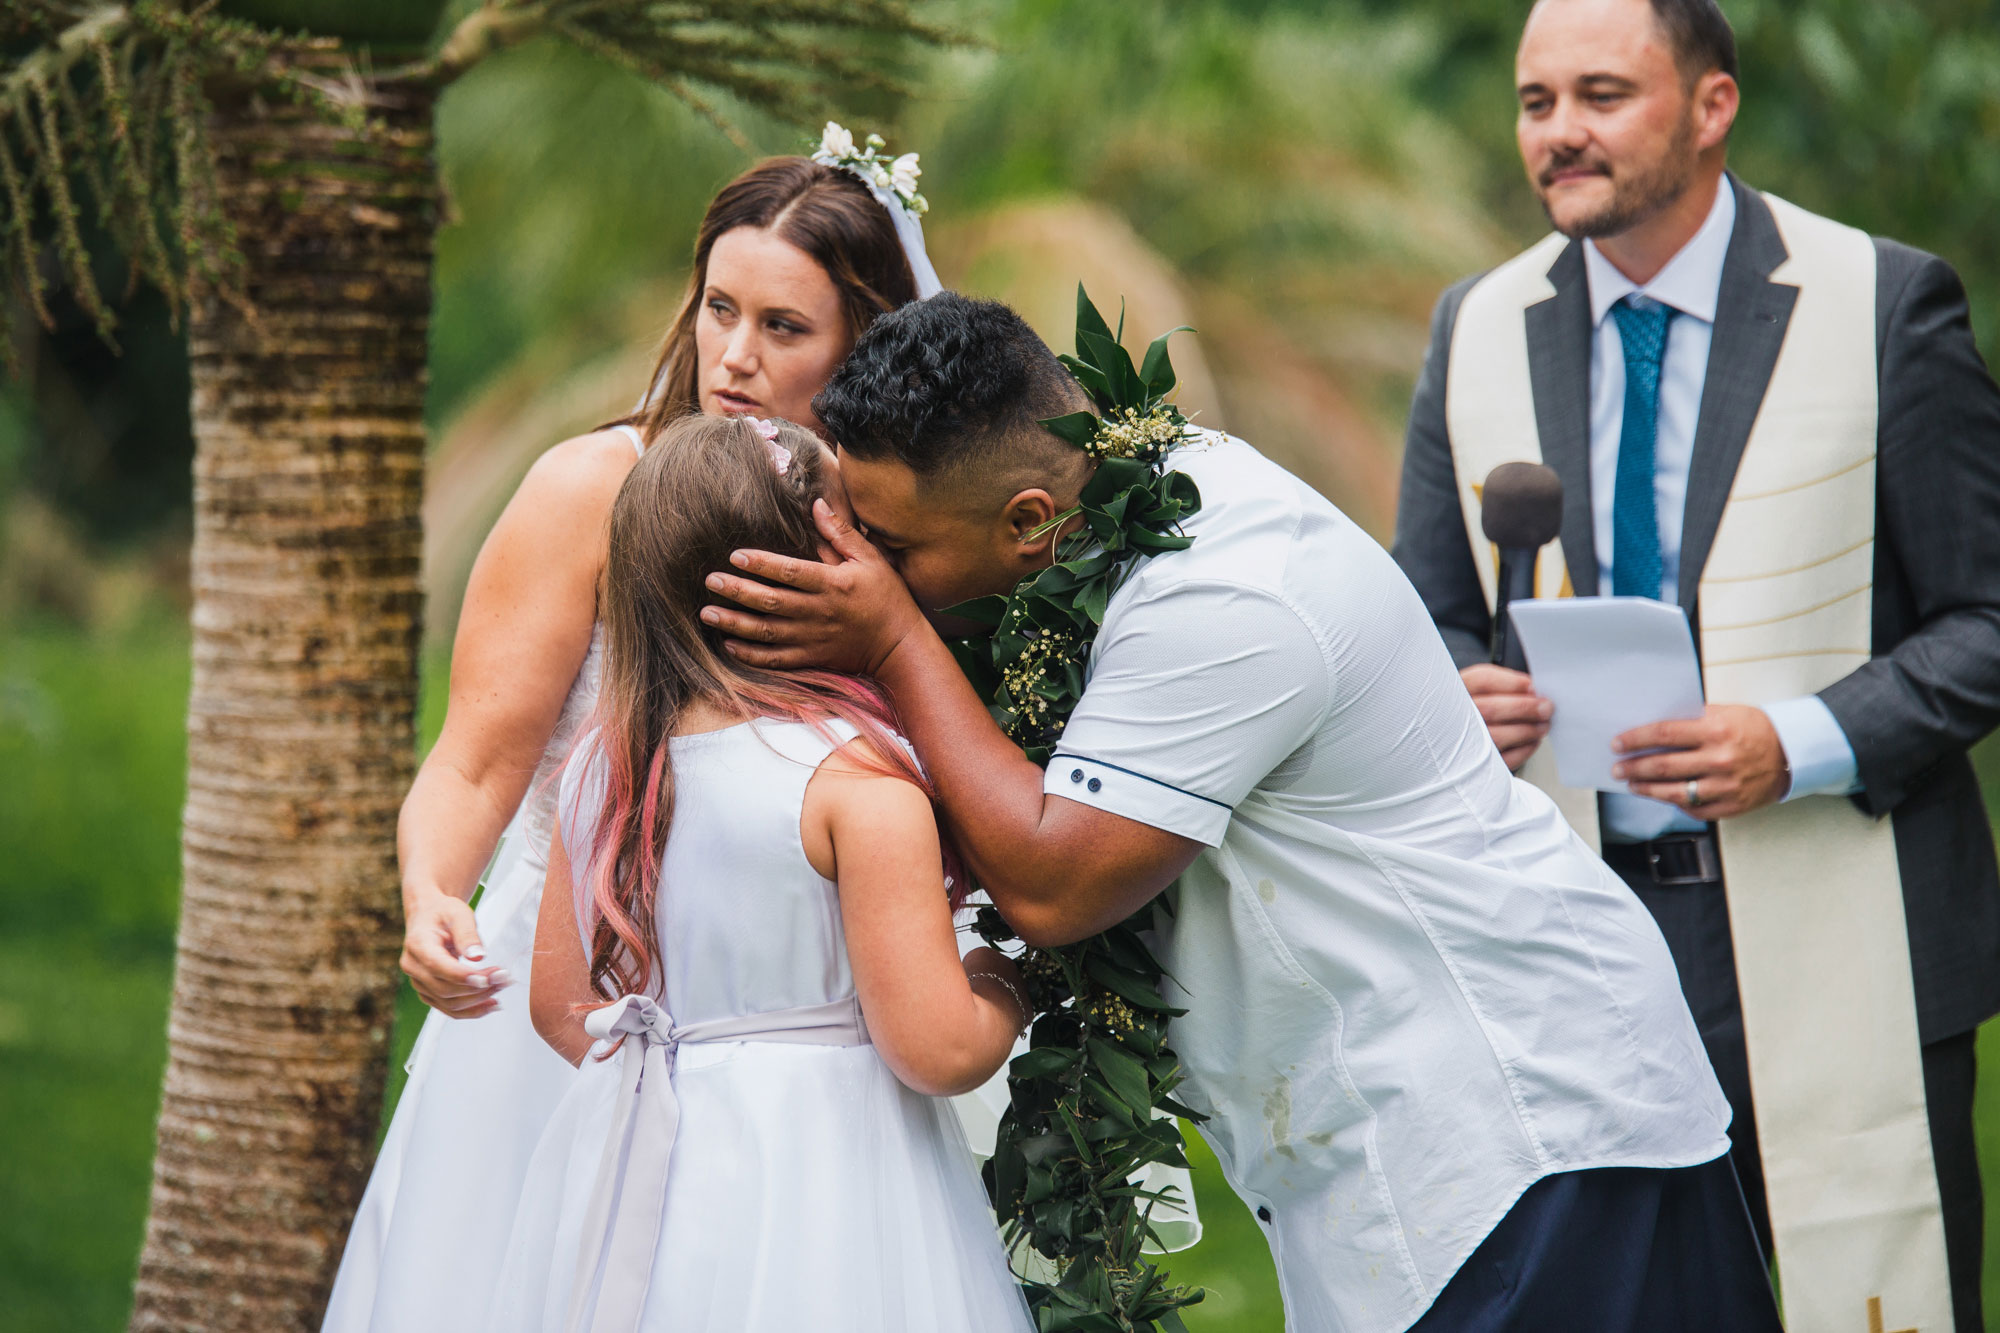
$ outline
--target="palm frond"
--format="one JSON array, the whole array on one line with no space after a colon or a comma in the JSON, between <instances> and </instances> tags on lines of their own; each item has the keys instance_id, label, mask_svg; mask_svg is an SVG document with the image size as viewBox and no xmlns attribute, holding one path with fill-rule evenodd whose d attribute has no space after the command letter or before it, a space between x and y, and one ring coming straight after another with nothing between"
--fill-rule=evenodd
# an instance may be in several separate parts
<instances>
[{"instance_id":1,"label":"palm frond","mask_svg":"<svg viewBox=\"0 0 2000 1333\"><path fill-rule=\"evenodd\" d=\"M107 341L112 341L116 318L96 279L85 235L86 205L93 223L127 258L133 277L156 284L177 316L186 301L189 274L228 290L234 242L214 190L214 165L205 130L210 104L205 83L218 72L251 79L316 43L286 38L216 14L212 3L185 7L156 0L125 4L56 3L51 0L6 0L0 9L14 54L0 60L0 185L7 241L0 271L0 294L20 300L43 325L52 324L42 252L52 251L63 285Z\"/></svg>"},{"instance_id":2,"label":"palm frond","mask_svg":"<svg viewBox=\"0 0 2000 1333\"><path fill-rule=\"evenodd\" d=\"M442 86L493 54L539 37L555 37L667 89L749 152L752 144L731 113L749 107L805 126L858 92L899 95L910 91L899 74L916 48L963 42L957 34L919 19L905 0L488 0L461 19L424 61L378 71L357 39L288 34L218 13L215 0L0 0L0 296L49 325L51 272L109 342L117 320L93 273L87 218L126 258L133 278L159 287L177 318L197 287L242 305L237 239L219 193L208 122L220 98L276 97L312 106L330 119L364 125L380 94L402 85Z\"/></svg>"},{"instance_id":3,"label":"palm frond","mask_svg":"<svg viewBox=\"0 0 2000 1333\"><path fill-rule=\"evenodd\" d=\"M746 150L750 142L714 94L803 125L836 108L857 90L906 96L913 88L898 73L914 48L968 45L965 34L920 19L905 0L544 0L490 0L459 23L432 60L404 71L407 76L446 80L500 48L550 33L672 91Z\"/></svg>"}]
</instances>

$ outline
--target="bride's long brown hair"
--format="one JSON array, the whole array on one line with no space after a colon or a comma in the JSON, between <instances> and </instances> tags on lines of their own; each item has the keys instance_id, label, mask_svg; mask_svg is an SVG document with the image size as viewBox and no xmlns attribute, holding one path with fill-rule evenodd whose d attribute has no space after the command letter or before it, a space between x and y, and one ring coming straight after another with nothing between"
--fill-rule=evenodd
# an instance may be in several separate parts
<instances>
[{"instance_id":1,"label":"bride's long brown hair","mask_svg":"<svg viewBox=\"0 0 2000 1333\"><path fill-rule=\"evenodd\" d=\"M852 725L873 755L856 755L870 767L935 795L919 766L895 736L895 712L873 681L824 671L774 671L743 664L722 651L722 634L700 621L709 572L727 568L733 550L754 548L816 561L819 541L811 513L829 478L830 456L814 434L790 423L775 423L776 440L768 442L750 418L695 415L676 420L651 444L625 481L612 510L603 597L604 657L595 725L607 775L598 811L563 810L565 822L597 816L587 855L573 869L579 918L588 932L592 990L607 999L657 988L663 973L655 910L675 793L669 742L688 707L699 700L742 717L803 722L835 741L830 720ZM964 877L947 839L945 871L954 906L964 895Z\"/></svg>"},{"instance_id":2,"label":"bride's long brown hair","mask_svg":"<svg viewBox=\"0 0 2000 1333\"><path fill-rule=\"evenodd\" d=\"M702 306L711 251L719 237L739 226L770 230L818 262L838 294L850 339L858 339L875 318L916 298L915 281L894 224L886 209L853 174L803 157L771 158L745 171L717 193L698 230L688 288L682 306L665 339L650 382L658 389L649 403L619 424L631 424L650 440L677 417L700 410L696 326Z\"/></svg>"}]
</instances>

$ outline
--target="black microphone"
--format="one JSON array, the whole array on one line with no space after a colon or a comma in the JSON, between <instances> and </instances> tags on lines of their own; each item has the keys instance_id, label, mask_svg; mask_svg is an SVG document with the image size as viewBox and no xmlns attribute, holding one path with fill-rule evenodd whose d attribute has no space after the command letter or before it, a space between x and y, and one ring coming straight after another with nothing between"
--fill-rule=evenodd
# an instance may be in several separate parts
<instances>
[{"instance_id":1,"label":"black microphone","mask_svg":"<svg viewBox=\"0 0 2000 1333\"><path fill-rule=\"evenodd\" d=\"M1507 611L1511 601L1535 598L1534 577L1538 552L1561 532L1563 497L1562 481L1554 470L1543 464L1518 462L1499 465L1488 475L1481 492L1481 525L1484 536L1499 548L1498 593L1494 610L1490 661L1512 669L1526 671L1526 662Z\"/></svg>"}]
</instances>

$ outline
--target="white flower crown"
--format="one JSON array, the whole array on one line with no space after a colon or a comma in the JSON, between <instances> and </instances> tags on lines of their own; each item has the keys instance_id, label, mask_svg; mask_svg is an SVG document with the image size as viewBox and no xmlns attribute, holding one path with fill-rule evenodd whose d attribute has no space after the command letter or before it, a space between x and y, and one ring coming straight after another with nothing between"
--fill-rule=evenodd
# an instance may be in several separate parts
<instances>
[{"instance_id":1,"label":"white flower crown","mask_svg":"<svg viewBox=\"0 0 2000 1333\"><path fill-rule=\"evenodd\" d=\"M895 200L913 217L921 217L928 210L928 203L916 188L921 173L918 153L912 152L891 159L883 151L887 142L878 134L867 134L863 147L857 148L852 133L838 123L830 121L825 126L819 146L811 155L814 161L851 172Z\"/></svg>"}]
</instances>

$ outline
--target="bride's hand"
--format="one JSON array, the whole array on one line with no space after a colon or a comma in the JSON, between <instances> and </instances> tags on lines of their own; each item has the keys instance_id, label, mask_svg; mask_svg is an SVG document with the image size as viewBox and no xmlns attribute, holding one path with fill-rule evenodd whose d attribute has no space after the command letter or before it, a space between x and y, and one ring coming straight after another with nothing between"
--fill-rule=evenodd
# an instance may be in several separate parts
<instances>
[{"instance_id":1,"label":"bride's hand","mask_svg":"<svg viewBox=\"0 0 2000 1333\"><path fill-rule=\"evenodd\" d=\"M487 964L472 910L465 901L436 889L419 895L406 913L406 934L400 965L425 1003L452 1018L478 1018L498 1008L496 993L512 982L503 970Z\"/></svg>"},{"instance_id":2,"label":"bride's hand","mask_svg":"<svg viewBox=\"0 0 2000 1333\"><path fill-rule=\"evenodd\" d=\"M815 519L829 556L824 563L756 551L734 552L731 563L755 579L721 571L707 577L708 590L747 609L713 605L702 610L703 621L731 636L724 644L730 655L751 665L784 669L812 667L875 676L899 643L925 622L906 586L886 557L824 501L815 501Z\"/></svg>"}]
</instances>

